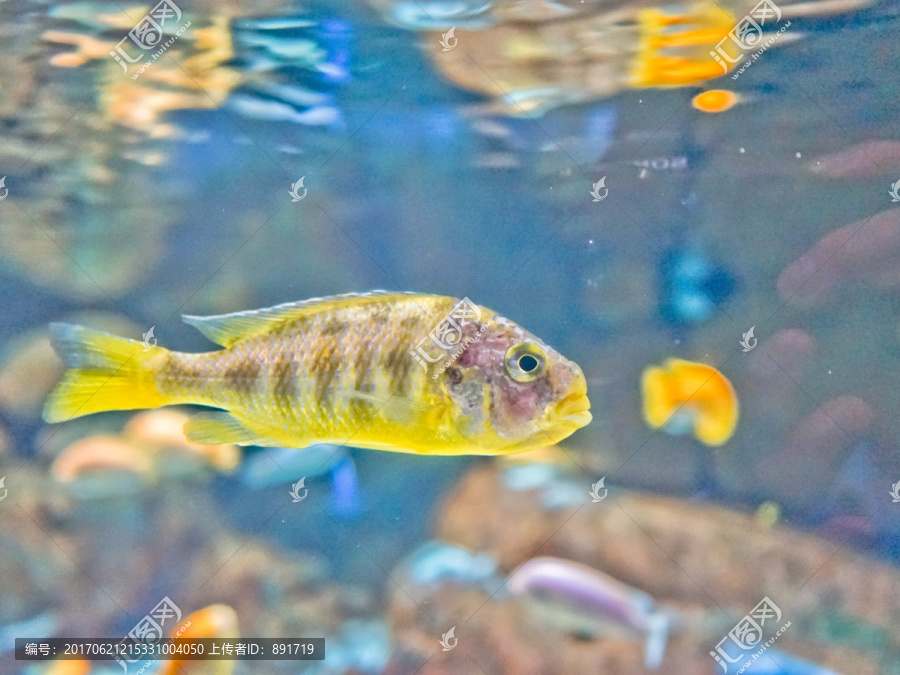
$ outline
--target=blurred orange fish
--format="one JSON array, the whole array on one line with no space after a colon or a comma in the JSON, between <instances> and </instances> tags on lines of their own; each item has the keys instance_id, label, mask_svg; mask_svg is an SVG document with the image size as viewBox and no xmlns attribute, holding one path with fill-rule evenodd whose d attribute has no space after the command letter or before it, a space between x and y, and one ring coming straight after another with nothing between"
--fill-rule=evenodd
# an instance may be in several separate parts
<instances>
[{"instance_id":1,"label":"blurred orange fish","mask_svg":"<svg viewBox=\"0 0 900 675\"><path fill-rule=\"evenodd\" d=\"M187 639L200 638L226 638L235 639L240 637L240 633L237 614L230 606L222 604L214 604L188 615L172 632L170 637ZM234 661L218 660L209 661L191 660L164 660L158 675L230 675L234 669Z\"/></svg>"},{"instance_id":2,"label":"blurred orange fish","mask_svg":"<svg viewBox=\"0 0 900 675\"><path fill-rule=\"evenodd\" d=\"M727 90L715 89L702 92L694 97L691 102L692 107L703 112L710 113L720 113L728 110L744 100L742 96Z\"/></svg>"},{"instance_id":3,"label":"blurred orange fish","mask_svg":"<svg viewBox=\"0 0 900 675\"><path fill-rule=\"evenodd\" d=\"M738 398L729 380L712 366L670 357L661 367L650 367L645 370L642 377L643 413L646 423L655 429L662 428L670 434L679 434L691 430L696 438L706 445L715 446L721 445L728 441L734 433L738 419Z\"/></svg>"},{"instance_id":4,"label":"blurred orange fish","mask_svg":"<svg viewBox=\"0 0 900 675\"><path fill-rule=\"evenodd\" d=\"M88 675L91 671L91 666L90 661L78 659L66 660L59 659L53 662L42 675Z\"/></svg>"}]
</instances>

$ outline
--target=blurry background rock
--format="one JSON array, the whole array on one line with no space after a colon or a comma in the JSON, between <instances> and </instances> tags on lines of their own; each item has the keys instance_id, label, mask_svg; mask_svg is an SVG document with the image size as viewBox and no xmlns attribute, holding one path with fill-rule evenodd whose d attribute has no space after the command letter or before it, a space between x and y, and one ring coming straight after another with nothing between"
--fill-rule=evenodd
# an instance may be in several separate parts
<instances>
[{"instance_id":1,"label":"blurry background rock","mask_svg":"<svg viewBox=\"0 0 900 675\"><path fill-rule=\"evenodd\" d=\"M900 284L900 236L897 231L900 220L900 209L891 209L857 222L838 228L816 243L812 248L783 271L778 280L778 289L781 296L786 302L806 307L820 306L833 299L834 292L854 281L861 280L882 288L894 288Z\"/></svg>"},{"instance_id":2,"label":"blurry background rock","mask_svg":"<svg viewBox=\"0 0 900 675\"><path fill-rule=\"evenodd\" d=\"M658 602L722 612L723 632L765 596L771 597L793 625L779 640L777 648L839 670L851 663L888 672L898 667L895 651L900 635L892 621L900 603L900 571L847 550L839 545L783 527L762 528L752 517L719 507L614 490L601 503L590 503L588 481L584 481L582 505L548 510L542 505L538 490L513 493L503 486L499 471L486 466L473 469L449 496L435 527L438 538L496 558L499 567L511 573L537 553L583 562L649 594ZM488 594L473 589L468 599L462 594L439 596L431 600L428 620L410 608L393 619L410 632L435 631L434 612L441 611L440 621L460 624L458 633L475 642L488 625L501 624L497 615L490 620L481 615L484 610L501 611L496 602L483 605ZM698 672L713 672L715 663L708 659L709 638L693 642L675 641L669 646L676 658L696 659ZM831 648L834 623L856 627ZM544 633L540 643L550 650L563 636ZM514 632L522 642L532 644L539 638L523 629ZM636 665L643 656L640 643L631 643L632 659ZM408 598L394 597L395 612L408 603ZM473 653L492 658L475 644ZM504 614L503 625L512 619Z\"/></svg>"}]
</instances>

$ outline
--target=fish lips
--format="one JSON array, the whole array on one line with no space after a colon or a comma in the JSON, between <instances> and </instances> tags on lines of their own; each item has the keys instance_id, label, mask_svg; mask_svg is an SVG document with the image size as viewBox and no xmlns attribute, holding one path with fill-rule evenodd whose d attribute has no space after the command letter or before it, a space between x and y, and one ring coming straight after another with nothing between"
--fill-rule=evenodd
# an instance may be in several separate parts
<instances>
[{"instance_id":1,"label":"fish lips","mask_svg":"<svg viewBox=\"0 0 900 675\"><path fill-rule=\"evenodd\" d=\"M592 421L592 416L589 411L590 407L590 401L585 393L578 391L568 396L562 400L557 408L557 418L562 426L570 427L574 430L585 426Z\"/></svg>"}]
</instances>

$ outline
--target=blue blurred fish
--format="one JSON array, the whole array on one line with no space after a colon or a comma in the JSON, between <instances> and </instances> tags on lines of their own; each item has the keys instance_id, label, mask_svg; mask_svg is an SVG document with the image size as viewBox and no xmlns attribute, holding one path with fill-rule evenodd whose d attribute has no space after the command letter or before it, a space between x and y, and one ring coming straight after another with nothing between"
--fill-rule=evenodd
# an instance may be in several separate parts
<instances>
[{"instance_id":1,"label":"blue blurred fish","mask_svg":"<svg viewBox=\"0 0 900 675\"><path fill-rule=\"evenodd\" d=\"M454 27L472 29L483 28L494 24L495 20L491 15L493 2L489 0L370 0L371 4L379 9L385 19L396 26L414 30L434 30Z\"/></svg>"},{"instance_id":2,"label":"blue blurred fish","mask_svg":"<svg viewBox=\"0 0 900 675\"><path fill-rule=\"evenodd\" d=\"M732 296L736 287L735 278L727 270L717 265L704 255L689 248L675 247L666 252L659 263L660 297L660 312L663 319L671 325L677 326L700 323L711 318L719 306Z\"/></svg>"},{"instance_id":3,"label":"blue blurred fish","mask_svg":"<svg viewBox=\"0 0 900 675\"><path fill-rule=\"evenodd\" d=\"M341 112L337 107L330 105L313 105L307 106L299 105L290 101L268 96L264 89L245 89L241 88L231 95L228 100L228 107L244 117L264 121L280 121L289 122L311 126L339 126L341 119Z\"/></svg>"},{"instance_id":4,"label":"blue blurred fish","mask_svg":"<svg viewBox=\"0 0 900 675\"><path fill-rule=\"evenodd\" d=\"M349 455L345 455L333 468L331 472L332 506L332 511L344 518L352 518L359 514L361 507L361 502L355 466Z\"/></svg>"},{"instance_id":5,"label":"blue blurred fish","mask_svg":"<svg viewBox=\"0 0 900 675\"><path fill-rule=\"evenodd\" d=\"M242 466L240 475L242 483L248 488L257 490L276 485L280 486L301 476L308 478L329 475L331 485L330 497L332 510L336 515L346 518L355 517L360 511L362 506L354 461L345 447L325 444L319 444L300 450L289 448L270 448L249 454Z\"/></svg>"},{"instance_id":6,"label":"blue blurred fish","mask_svg":"<svg viewBox=\"0 0 900 675\"><path fill-rule=\"evenodd\" d=\"M290 83L314 87L319 83L341 84L349 78L352 31L348 23L335 19L317 20L301 17L282 17L267 19L237 19L232 25L235 55L234 64L243 70L253 71L294 70Z\"/></svg>"},{"instance_id":7,"label":"blue blurred fish","mask_svg":"<svg viewBox=\"0 0 900 675\"><path fill-rule=\"evenodd\" d=\"M769 649L742 672L751 675L838 675L838 673L819 664L807 661L773 649ZM741 665L735 664L735 668L739 669ZM742 660L741 664L746 663Z\"/></svg>"},{"instance_id":8,"label":"blue blurred fish","mask_svg":"<svg viewBox=\"0 0 900 675\"><path fill-rule=\"evenodd\" d=\"M229 65L248 74L247 80L233 91L227 102L228 107L245 118L267 121L282 121L311 126L341 127L342 121L341 112L334 95L349 78L352 31L346 22L335 19L319 20L301 16L297 17L279 17L236 20L232 26L235 57Z\"/></svg>"},{"instance_id":9,"label":"blue blurred fish","mask_svg":"<svg viewBox=\"0 0 900 675\"><path fill-rule=\"evenodd\" d=\"M464 548L439 541L430 541L418 548L401 564L406 576L416 585L438 585L453 583L468 585L473 584L484 584L493 580L499 581L498 568L495 560L488 553L474 553Z\"/></svg>"}]
</instances>

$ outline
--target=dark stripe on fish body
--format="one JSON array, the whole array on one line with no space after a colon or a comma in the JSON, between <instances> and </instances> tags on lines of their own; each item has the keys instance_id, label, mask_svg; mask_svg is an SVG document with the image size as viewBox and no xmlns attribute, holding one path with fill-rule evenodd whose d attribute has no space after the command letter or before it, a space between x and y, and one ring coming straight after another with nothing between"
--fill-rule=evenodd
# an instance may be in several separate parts
<instances>
[{"instance_id":1,"label":"dark stripe on fish body","mask_svg":"<svg viewBox=\"0 0 900 675\"><path fill-rule=\"evenodd\" d=\"M330 398L331 386L337 375L340 365L341 359L338 340L333 337L320 337L317 341L320 345L314 357L311 374L314 380L315 392L315 400L319 407L325 408Z\"/></svg>"},{"instance_id":2,"label":"dark stripe on fish body","mask_svg":"<svg viewBox=\"0 0 900 675\"><path fill-rule=\"evenodd\" d=\"M381 363L388 377L388 393L392 395L399 395L403 393L405 389L405 378L408 371L408 364L412 359L409 354L409 348L404 345L397 344L386 351Z\"/></svg>"},{"instance_id":3,"label":"dark stripe on fish body","mask_svg":"<svg viewBox=\"0 0 900 675\"><path fill-rule=\"evenodd\" d=\"M154 380L160 394L176 397L186 393L197 400L191 400L201 405L209 405L215 407L221 407L219 400L210 392L211 384L215 377L217 359L209 360L205 355L200 355L172 352L166 352L167 357L156 370Z\"/></svg>"},{"instance_id":4,"label":"dark stripe on fish body","mask_svg":"<svg viewBox=\"0 0 900 675\"><path fill-rule=\"evenodd\" d=\"M329 337L337 336L343 333L346 329L346 323L342 320L338 318L329 318L321 328L319 331L322 336Z\"/></svg>"},{"instance_id":5,"label":"dark stripe on fish body","mask_svg":"<svg viewBox=\"0 0 900 675\"><path fill-rule=\"evenodd\" d=\"M273 394L276 398L287 400L292 400L296 395L296 366L294 360L285 354L280 354L272 366Z\"/></svg>"},{"instance_id":6,"label":"dark stripe on fish body","mask_svg":"<svg viewBox=\"0 0 900 675\"><path fill-rule=\"evenodd\" d=\"M262 369L260 363L246 358L243 358L227 363L223 375L224 380L227 386L234 391L243 394L250 394L257 390L258 382Z\"/></svg>"},{"instance_id":7,"label":"dark stripe on fish body","mask_svg":"<svg viewBox=\"0 0 900 675\"><path fill-rule=\"evenodd\" d=\"M419 367L403 346L398 346L396 353L396 360L389 391L393 395L404 396L409 392L410 384L410 372L413 365Z\"/></svg>"},{"instance_id":8,"label":"dark stripe on fish body","mask_svg":"<svg viewBox=\"0 0 900 675\"><path fill-rule=\"evenodd\" d=\"M372 363L374 359L374 354L370 345L363 345L363 348L359 350L356 356L356 361L354 365L355 373L354 390L358 392L369 393L373 393L374 383L374 372L372 369Z\"/></svg>"},{"instance_id":9,"label":"dark stripe on fish body","mask_svg":"<svg viewBox=\"0 0 900 675\"><path fill-rule=\"evenodd\" d=\"M392 319L394 308L393 306L385 304L376 305L376 309L369 315L369 319L372 321L378 332L381 332L382 328L389 323Z\"/></svg>"},{"instance_id":10,"label":"dark stripe on fish body","mask_svg":"<svg viewBox=\"0 0 900 675\"><path fill-rule=\"evenodd\" d=\"M168 357L157 369L155 377L158 388L164 393L182 388L187 383L201 384L208 378L201 365L189 354L178 354L169 352Z\"/></svg>"},{"instance_id":11,"label":"dark stripe on fish body","mask_svg":"<svg viewBox=\"0 0 900 675\"><path fill-rule=\"evenodd\" d=\"M420 326L422 322L421 317L415 316L407 316L399 321L399 329L406 334L412 335Z\"/></svg>"}]
</instances>

